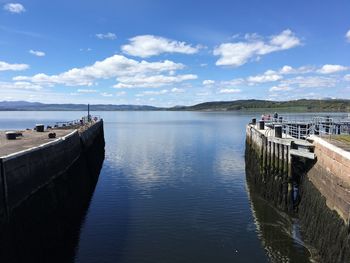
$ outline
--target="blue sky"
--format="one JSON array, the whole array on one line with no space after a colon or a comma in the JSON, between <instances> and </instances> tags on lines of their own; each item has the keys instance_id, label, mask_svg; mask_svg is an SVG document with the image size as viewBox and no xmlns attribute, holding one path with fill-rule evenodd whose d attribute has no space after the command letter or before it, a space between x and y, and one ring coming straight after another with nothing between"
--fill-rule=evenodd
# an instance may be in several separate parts
<instances>
[{"instance_id":1,"label":"blue sky","mask_svg":"<svg viewBox=\"0 0 350 263\"><path fill-rule=\"evenodd\" d=\"M259 0L231 1L163 1L157 0L59 1L53 0L47 1L25 0L18 2L0 0L0 100L23 100L53 103L88 103L143 104L162 106L189 105L207 101L249 99L285 100L303 98L350 98L350 1L298 1L263 1Z\"/></svg>"}]
</instances>

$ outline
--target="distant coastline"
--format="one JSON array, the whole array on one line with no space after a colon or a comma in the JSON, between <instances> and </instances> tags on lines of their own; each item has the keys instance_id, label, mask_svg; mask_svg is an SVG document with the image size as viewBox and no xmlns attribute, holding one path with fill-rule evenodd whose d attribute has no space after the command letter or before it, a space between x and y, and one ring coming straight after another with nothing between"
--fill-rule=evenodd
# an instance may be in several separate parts
<instances>
[{"instance_id":1,"label":"distant coastline","mask_svg":"<svg viewBox=\"0 0 350 263\"><path fill-rule=\"evenodd\" d=\"M273 111L286 112L350 112L350 100L332 99L313 100L301 99L300 100L286 101L249 100L222 101L208 102L198 104L191 106L180 106L165 108L146 105L124 105L100 104L90 105L92 111L243 111L241 112L250 111L269 112ZM87 110L87 104L46 104L37 102L17 101L2 101L0 104L0 111L83 111Z\"/></svg>"}]
</instances>

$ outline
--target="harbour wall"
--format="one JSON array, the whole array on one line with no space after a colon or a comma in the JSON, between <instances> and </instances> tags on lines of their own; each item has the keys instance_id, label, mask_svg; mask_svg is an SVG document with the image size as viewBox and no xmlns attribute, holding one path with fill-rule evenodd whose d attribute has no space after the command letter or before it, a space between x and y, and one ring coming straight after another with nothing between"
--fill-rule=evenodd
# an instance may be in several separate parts
<instances>
[{"instance_id":1,"label":"harbour wall","mask_svg":"<svg viewBox=\"0 0 350 263\"><path fill-rule=\"evenodd\" d=\"M33 194L46 185L55 178L67 171L79 158L83 153L87 151L96 143L104 143L103 126L103 121L101 120L80 132L76 130L69 134L48 143L19 152L4 156L0 158L1 183L0 186L0 215L2 219L8 220L11 214L12 210Z\"/></svg>"},{"instance_id":2,"label":"harbour wall","mask_svg":"<svg viewBox=\"0 0 350 263\"><path fill-rule=\"evenodd\" d=\"M80 237L80 233L86 217L96 185L104 159L104 145L103 126L99 126L98 130L91 139L93 143L89 147L82 150L77 160L50 180L36 191L21 202L15 207L11 209L11 214L9 220L0 224L0 262L72 262L76 258Z\"/></svg>"},{"instance_id":3,"label":"harbour wall","mask_svg":"<svg viewBox=\"0 0 350 263\"><path fill-rule=\"evenodd\" d=\"M267 200L273 202L274 205L281 209L291 211L292 213L294 204L293 187L297 187L295 184L297 180L293 180L291 170L291 158L290 154L291 146L291 141L286 142L266 135L255 128L255 127L248 125L246 128L246 155L250 158L246 158L247 180L250 180L259 194Z\"/></svg>"},{"instance_id":4,"label":"harbour wall","mask_svg":"<svg viewBox=\"0 0 350 263\"><path fill-rule=\"evenodd\" d=\"M346 262L350 257L350 230L349 226L350 208L350 162L349 153L316 136L310 136L310 142L314 145L315 160L291 155L292 140L286 151L290 155L287 159L289 164L282 164L283 170L280 165L281 161L279 156L283 156L278 148L284 146L271 146L276 150L270 150L269 141L277 142L273 135L269 135L272 131L261 132L253 125L248 125L246 131L247 136L246 145L246 165L247 183L253 187L255 192L271 203L299 220L304 240L318 250L321 262Z\"/></svg>"}]
</instances>

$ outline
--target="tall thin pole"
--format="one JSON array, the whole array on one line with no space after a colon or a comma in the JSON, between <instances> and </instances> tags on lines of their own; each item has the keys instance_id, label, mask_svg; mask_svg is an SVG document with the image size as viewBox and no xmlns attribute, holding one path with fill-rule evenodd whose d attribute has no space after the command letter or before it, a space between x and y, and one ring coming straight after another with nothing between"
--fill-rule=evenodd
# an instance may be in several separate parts
<instances>
[{"instance_id":1,"label":"tall thin pole","mask_svg":"<svg viewBox=\"0 0 350 263\"><path fill-rule=\"evenodd\" d=\"M90 122L91 121L90 112L90 106L88 103L88 121Z\"/></svg>"}]
</instances>

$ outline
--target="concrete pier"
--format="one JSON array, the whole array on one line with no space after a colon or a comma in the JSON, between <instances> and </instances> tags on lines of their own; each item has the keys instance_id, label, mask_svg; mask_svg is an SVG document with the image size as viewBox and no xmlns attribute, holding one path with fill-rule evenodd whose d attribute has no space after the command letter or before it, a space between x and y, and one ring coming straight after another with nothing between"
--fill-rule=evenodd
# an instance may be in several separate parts
<instances>
[{"instance_id":1,"label":"concrete pier","mask_svg":"<svg viewBox=\"0 0 350 263\"><path fill-rule=\"evenodd\" d=\"M303 140L293 137L286 133L280 134L271 127L265 127L261 130L261 125L248 124L246 128L246 166L247 182L254 187L255 191L275 206L299 218L303 235L319 252L323 262L347 262L350 258L350 233L349 229L350 215L350 153L345 146L339 147L331 141L329 136L325 139L316 135L309 135Z\"/></svg>"},{"instance_id":2,"label":"concrete pier","mask_svg":"<svg viewBox=\"0 0 350 263\"><path fill-rule=\"evenodd\" d=\"M52 171L49 163L44 170L46 181L30 194L25 196L20 196L22 201L10 209L10 214L7 220L0 221L0 254L1 262L71 262L72 258L76 258L77 248L80 238L80 233L97 183L104 159L104 144L103 127L102 122L90 125L78 131L78 138L80 137L79 158L70 165L62 162L58 175ZM33 164L24 164L33 167L38 160L33 160ZM37 174L29 171L34 178ZM49 149L44 148L44 152L49 153ZM84 133L87 128L90 133Z\"/></svg>"},{"instance_id":3,"label":"concrete pier","mask_svg":"<svg viewBox=\"0 0 350 263\"><path fill-rule=\"evenodd\" d=\"M54 139L48 139L48 132L40 132L27 131L23 132L23 137L13 140L5 142L1 140L2 146L0 152L0 215L0 219L7 219L11 216L11 211L36 192L55 178L62 174L73 164L79 159L80 155L94 144L97 137L103 137L103 121L99 120L88 124L77 129L65 129L53 130L58 136Z\"/></svg>"}]
</instances>

